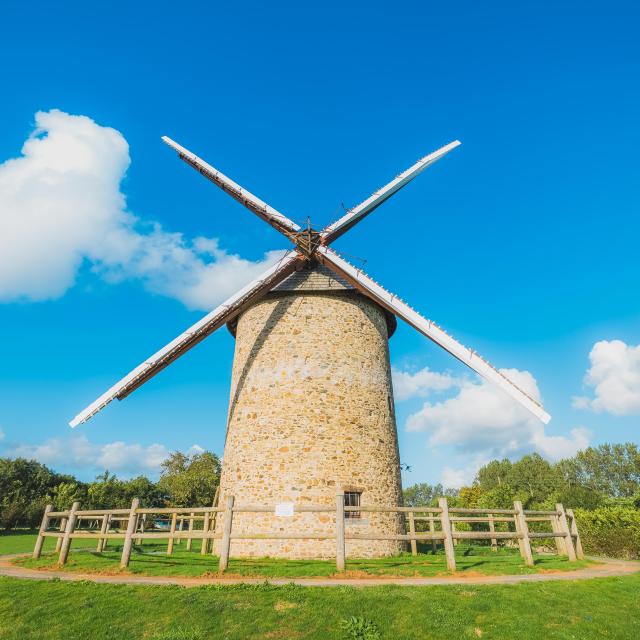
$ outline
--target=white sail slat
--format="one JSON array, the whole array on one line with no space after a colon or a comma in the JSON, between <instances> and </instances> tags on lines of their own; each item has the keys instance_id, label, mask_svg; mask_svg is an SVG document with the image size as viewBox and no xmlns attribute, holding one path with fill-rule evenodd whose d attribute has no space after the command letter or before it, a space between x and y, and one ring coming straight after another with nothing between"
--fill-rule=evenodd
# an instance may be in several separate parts
<instances>
[{"instance_id":1,"label":"white sail slat","mask_svg":"<svg viewBox=\"0 0 640 640\"><path fill-rule=\"evenodd\" d=\"M238 315L245 308L254 302L292 273L301 257L296 251L290 251L275 265L266 270L257 278L228 299L164 347L143 362L78 414L69 424L73 427L85 422L115 399L122 399L205 338Z\"/></svg>"},{"instance_id":2,"label":"white sail slat","mask_svg":"<svg viewBox=\"0 0 640 640\"><path fill-rule=\"evenodd\" d=\"M363 293L403 320L444 349L484 378L494 383L546 424L552 418L538 402L473 350L461 344L432 321L425 318L396 296L385 289L365 274L327 247L319 247L317 254L321 262L351 283Z\"/></svg>"},{"instance_id":3,"label":"white sail slat","mask_svg":"<svg viewBox=\"0 0 640 640\"><path fill-rule=\"evenodd\" d=\"M180 158L247 208L262 219L288 237L300 230L299 226L287 217L266 203L188 150L166 136L162 136L162 140L177 152Z\"/></svg>"},{"instance_id":4,"label":"white sail slat","mask_svg":"<svg viewBox=\"0 0 640 640\"><path fill-rule=\"evenodd\" d=\"M386 185L374 193L360 204L350 210L341 218L324 229L320 236L322 244L328 245L347 231L411 181L431 165L443 157L452 150L461 144L457 139L421 159Z\"/></svg>"}]
</instances>

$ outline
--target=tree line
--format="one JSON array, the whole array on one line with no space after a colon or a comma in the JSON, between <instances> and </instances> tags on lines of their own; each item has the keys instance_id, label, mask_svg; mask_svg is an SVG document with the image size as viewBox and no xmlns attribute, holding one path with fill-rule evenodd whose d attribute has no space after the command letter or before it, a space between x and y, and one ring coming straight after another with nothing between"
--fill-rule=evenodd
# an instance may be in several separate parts
<instances>
[{"instance_id":1,"label":"tree line","mask_svg":"<svg viewBox=\"0 0 640 640\"><path fill-rule=\"evenodd\" d=\"M591 447L579 452L573 457L552 464L537 454L527 455L514 462L507 459L493 460L479 469L472 484L456 491L445 488L441 485L417 484L404 490L404 499L407 506L435 505L439 496L447 496L455 506L472 508L483 507L510 508L515 500L521 500L525 509L547 509L559 502L571 507L592 510L607 506L619 506L640 508L640 449L634 443L606 444L596 447Z\"/></svg>"},{"instance_id":2,"label":"tree line","mask_svg":"<svg viewBox=\"0 0 640 640\"><path fill-rule=\"evenodd\" d=\"M83 509L109 509L127 506L135 496L140 499L141 506L199 506L211 504L219 483L221 467L219 458L215 453L205 452L189 455L175 451L162 464L160 479L155 482L142 475L129 480L121 480L107 470L91 482L83 482L71 475L57 473L35 460L0 458L0 527L7 529L18 527L34 527L39 524L45 505L51 503L58 509L68 509L74 501L79 501Z\"/></svg>"},{"instance_id":3,"label":"tree line","mask_svg":"<svg viewBox=\"0 0 640 640\"><path fill-rule=\"evenodd\" d=\"M525 509L554 509L557 502L574 509L584 548L588 554L637 559L640 555L640 452L636 444L621 444L607 444L586 449L569 458L554 464L547 461L537 454L527 455L514 462L507 459L491 461L479 469L472 483L456 491L446 489L440 485L416 484L404 490L405 504L409 506L435 506L438 496L447 496L451 506L470 508L513 508L514 500L521 500Z\"/></svg>"},{"instance_id":4,"label":"tree line","mask_svg":"<svg viewBox=\"0 0 640 640\"><path fill-rule=\"evenodd\" d=\"M435 505L439 496L447 496L453 505L472 508L479 507L511 508L514 500L521 500L526 509L550 508L557 502L576 508L592 511L605 507L620 507L640 509L640 450L636 444L626 443L591 447L557 463L550 463L537 454L527 455L514 462L507 459L491 461L480 469L471 485L455 490L438 485L422 483L408 487L404 492L405 505ZM85 509L117 508L127 505L133 497L139 497L142 506L203 506L211 503L219 482L221 467L220 458L213 451L189 455L175 451L162 465L160 478L157 483L142 475L129 480L122 480L106 471L91 482L83 482L70 475L60 474L33 460L0 458L0 527L9 528L20 526L35 526L39 521L45 505L51 503L62 510L78 500Z\"/></svg>"}]
</instances>

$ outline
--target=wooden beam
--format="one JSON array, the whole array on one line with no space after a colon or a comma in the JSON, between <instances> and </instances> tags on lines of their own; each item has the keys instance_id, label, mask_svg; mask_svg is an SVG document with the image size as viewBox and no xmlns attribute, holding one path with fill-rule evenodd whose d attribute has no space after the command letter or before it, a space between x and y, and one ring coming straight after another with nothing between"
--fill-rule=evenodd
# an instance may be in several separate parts
<instances>
[{"instance_id":1,"label":"wooden beam","mask_svg":"<svg viewBox=\"0 0 640 640\"><path fill-rule=\"evenodd\" d=\"M49 514L53 509L53 504L48 504L45 508L40 527L38 537L37 537L33 553L33 558L39 558L41 554L45 538L44 534L48 528L49 522Z\"/></svg>"},{"instance_id":2,"label":"wooden beam","mask_svg":"<svg viewBox=\"0 0 640 640\"><path fill-rule=\"evenodd\" d=\"M340 492L336 494L336 567L337 571L341 572L345 570L346 559L345 540L345 517L344 492Z\"/></svg>"},{"instance_id":3,"label":"wooden beam","mask_svg":"<svg viewBox=\"0 0 640 640\"><path fill-rule=\"evenodd\" d=\"M139 506L139 498L134 498L131 504L127 526L120 563L120 567L124 568L128 567L130 559L133 542L133 535L135 531L136 523L137 510Z\"/></svg>"},{"instance_id":4,"label":"wooden beam","mask_svg":"<svg viewBox=\"0 0 640 640\"><path fill-rule=\"evenodd\" d=\"M495 533L495 522L493 514L489 514L489 529L491 533ZM497 538L493 537L491 539L491 547L492 551L497 552L498 547Z\"/></svg>"},{"instance_id":5,"label":"wooden beam","mask_svg":"<svg viewBox=\"0 0 640 640\"><path fill-rule=\"evenodd\" d=\"M560 503L556 503L556 508L559 513L559 521L560 531L565 534L565 544L569 561L576 561L577 559L575 550L569 526L567 520L563 505Z\"/></svg>"},{"instance_id":6,"label":"wooden beam","mask_svg":"<svg viewBox=\"0 0 640 640\"><path fill-rule=\"evenodd\" d=\"M223 572L227 569L229 560L231 539L234 501L234 496L227 496L223 525L223 536L221 544L219 567L219 571Z\"/></svg>"},{"instance_id":7,"label":"wooden beam","mask_svg":"<svg viewBox=\"0 0 640 640\"><path fill-rule=\"evenodd\" d=\"M71 544L71 539L70 535L73 531L77 520L76 513L79 508L80 504L79 502L74 502L70 511L69 514L66 525L64 535L60 549L59 560L59 564L66 564Z\"/></svg>"},{"instance_id":8,"label":"wooden beam","mask_svg":"<svg viewBox=\"0 0 640 640\"><path fill-rule=\"evenodd\" d=\"M566 509L566 514L570 522L570 531L575 541L575 545L576 557L581 560L585 557L577 525L577 522L574 514L573 509Z\"/></svg>"},{"instance_id":9,"label":"wooden beam","mask_svg":"<svg viewBox=\"0 0 640 640\"><path fill-rule=\"evenodd\" d=\"M521 553L526 565L532 567L534 566L534 562L531 549L527 522L526 521L521 501L514 501L514 507L517 531L520 535L519 539L521 542L520 547Z\"/></svg>"},{"instance_id":10,"label":"wooden beam","mask_svg":"<svg viewBox=\"0 0 640 640\"><path fill-rule=\"evenodd\" d=\"M100 532L102 536L106 535L107 530L108 522L109 515L105 513L102 517L101 529ZM97 542L96 549L97 552L102 552L104 543L106 538L100 537Z\"/></svg>"},{"instance_id":11,"label":"wooden beam","mask_svg":"<svg viewBox=\"0 0 640 640\"><path fill-rule=\"evenodd\" d=\"M456 565L455 554L452 535L451 524L449 517L449 512L447 500L446 498L439 498L439 506L441 510L441 525L444 538L444 545L447 564L449 571L456 572Z\"/></svg>"},{"instance_id":12,"label":"wooden beam","mask_svg":"<svg viewBox=\"0 0 640 640\"><path fill-rule=\"evenodd\" d=\"M409 532L411 536L415 536L416 533L415 528L414 512L409 512L408 516L409 522ZM415 539L411 539L410 543L412 556L417 556L417 543Z\"/></svg>"},{"instance_id":13,"label":"wooden beam","mask_svg":"<svg viewBox=\"0 0 640 640\"><path fill-rule=\"evenodd\" d=\"M176 531L177 513L173 513L171 521L170 530L170 536L168 540L166 554L171 555L173 551L174 541L174 535Z\"/></svg>"}]
</instances>

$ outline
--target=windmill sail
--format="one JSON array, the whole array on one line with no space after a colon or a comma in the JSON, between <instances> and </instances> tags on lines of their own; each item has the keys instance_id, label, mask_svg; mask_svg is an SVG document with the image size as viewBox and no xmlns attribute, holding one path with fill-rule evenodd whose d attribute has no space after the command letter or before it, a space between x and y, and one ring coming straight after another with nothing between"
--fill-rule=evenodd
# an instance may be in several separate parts
<instances>
[{"instance_id":1,"label":"windmill sail","mask_svg":"<svg viewBox=\"0 0 640 640\"><path fill-rule=\"evenodd\" d=\"M77 415L69 424L73 427L85 422L116 398L121 400L205 338L238 315L246 308L295 271L296 265L302 257L296 252L291 250L279 262L262 273L259 277L243 288L133 370Z\"/></svg>"},{"instance_id":2,"label":"windmill sail","mask_svg":"<svg viewBox=\"0 0 640 640\"><path fill-rule=\"evenodd\" d=\"M347 212L344 216L323 230L321 234L322 244L328 245L351 228L411 181L431 165L462 143L455 140L421 159L386 185L374 193L363 202Z\"/></svg>"},{"instance_id":3,"label":"windmill sail","mask_svg":"<svg viewBox=\"0 0 640 640\"><path fill-rule=\"evenodd\" d=\"M270 225L289 237L301 229L298 225L275 209L239 185L188 150L166 136L162 136L162 140L176 151L179 157L216 185Z\"/></svg>"},{"instance_id":4,"label":"windmill sail","mask_svg":"<svg viewBox=\"0 0 640 640\"><path fill-rule=\"evenodd\" d=\"M271 226L287 236L296 245L296 249L286 254L278 264L268 270L136 368L80 413L70 423L72 427L85 422L114 399L122 399L221 326L228 322L290 275L300 263L317 260L345 279L367 296L415 328L479 374L497 385L546 424L551 418L539 403L476 353L460 343L431 321L426 319L331 250L327 246L374 210L428 167L460 144L457 140L424 157L366 200L318 234L310 228L302 233L298 225L171 139L163 136L163 141L177 151L179 157Z\"/></svg>"},{"instance_id":5,"label":"windmill sail","mask_svg":"<svg viewBox=\"0 0 640 640\"><path fill-rule=\"evenodd\" d=\"M405 321L484 378L494 383L546 424L550 421L550 416L539 403L474 351L463 345L434 323L419 314L396 296L388 291L327 247L320 247L317 253L318 259L325 265L347 280L363 293Z\"/></svg>"}]
</instances>

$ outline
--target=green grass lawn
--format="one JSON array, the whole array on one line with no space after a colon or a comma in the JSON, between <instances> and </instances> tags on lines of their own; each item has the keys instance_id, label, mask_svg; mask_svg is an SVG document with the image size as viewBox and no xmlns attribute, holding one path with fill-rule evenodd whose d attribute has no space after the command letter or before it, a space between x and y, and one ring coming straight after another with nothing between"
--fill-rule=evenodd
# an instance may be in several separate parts
<instances>
[{"instance_id":1,"label":"green grass lawn","mask_svg":"<svg viewBox=\"0 0 640 640\"><path fill-rule=\"evenodd\" d=\"M349 638L367 640L510 639L634 639L640 637L640 576L582 581L472 586L331 588L263 585L211 586L190 588L176 587L115 585L53 581L39 582L0 578L0 639L5 640L37 639L42 640L139 640L281 639L318 640ZM341 628L341 621L358 616L370 623L370 635L348 635Z\"/></svg>"},{"instance_id":2,"label":"green grass lawn","mask_svg":"<svg viewBox=\"0 0 640 640\"><path fill-rule=\"evenodd\" d=\"M37 536L37 531L31 530L15 530L13 531L0 531L0 554L21 553L29 552L33 550ZM52 551L55 547L55 540L49 539L45 541L45 548Z\"/></svg>"},{"instance_id":3,"label":"green grass lawn","mask_svg":"<svg viewBox=\"0 0 640 640\"><path fill-rule=\"evenodd\" d=\"M0 531L0 554L29 553L33 551L37 536L37 530L20 530ZM43 548L43 552L53 552L56 544L56 540L52 538L46 538ZM89 546L85 542L81 543L79 542L75 544L77 548ZM90 547L95 548L94 543Z\"/></svg>"},{"instance_id":4,"label":"green grass lawn","mask_svg":"<svg viewBox=\"0 0 640 640\"><path fill-rule=\"evenodd\" d=\"M571 570L588 566L589 560L570 564L565 558L552 555L535 555L535 568L526 568L516 549L501 549L495 553L485 546L460 546L455 550L458 572L469 574L477 573L487 575L510 574L528 574L548 570ZM217 574L219 558L209 555L202 556L199 552L199 544L194 543L194 550L190 552L184 551L185 543L175 545L172 556L166 556L166 542L149 542L140 547L134 547L128 571L134 574L188 576L199 576ZM431 576L447 574L445 555L440 551L434 555L429 552L414 557L407 553L398 556L376 559L347 559L347 571L358 575ZM335 561L308 560L257 559L235 559L231 557L227 573L250 577L327 577L336 574ZM104 554L86 549L87 541L81 540L73 543L86 548L71 552L65 570L110 573L119 571L121 545L111 541ZM37 560L27 558L16 559L16 563L30 568L57 568L57 556L49 552Z\"/></svg>"}]
</instances>

